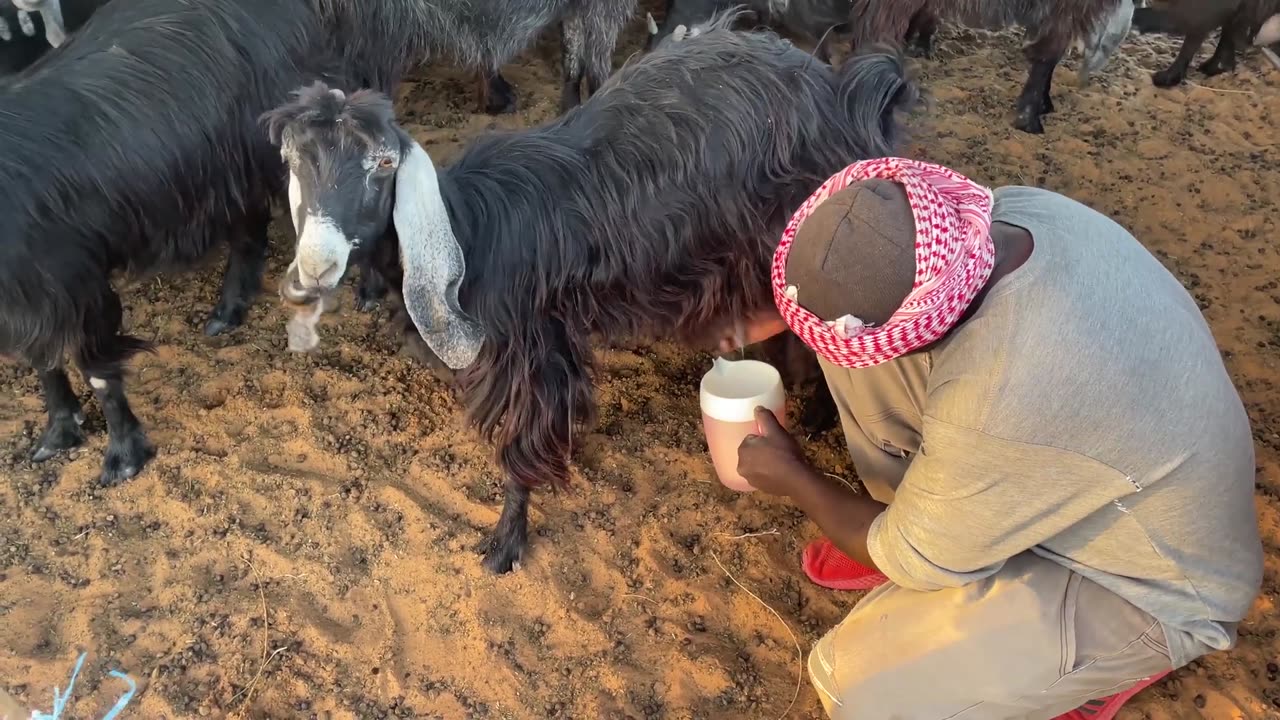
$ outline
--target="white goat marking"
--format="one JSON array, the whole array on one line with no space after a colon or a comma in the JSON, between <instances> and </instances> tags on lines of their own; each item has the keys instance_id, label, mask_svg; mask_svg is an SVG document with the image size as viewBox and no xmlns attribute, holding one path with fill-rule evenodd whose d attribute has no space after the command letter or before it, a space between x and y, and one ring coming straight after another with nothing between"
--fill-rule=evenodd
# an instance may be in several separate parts
<instances>
[{"instance_id":1,"label":"white goat marking","mask_svg":"<svg viewBox=\"0 0 1280 720\"><path fill-rule=\"evenodd\" d=\"M297 250L297 259L300 280L304 286L318 285L321 279L332 268L336 275L334 282L340 279L345 270L352 244L335 223L327 216L321 213L308 213L303 229L299 236Z\"/></svg>"},{"instance_id":2,"label":"white goat marking","mask_svg":"<svg viewBox=\"0 0 1280 720\"><path fill-rule=\"evenodd\" d=\"M298 232L302 200L300 182L295 173L291 170L289 174L288 196L290 207L290 217L296 233Z\"/></svg>"},{"instance_id":3,"label":"white goat marking","mask_svg":"<svg viewBox=\"0 0 1280 720\"><path fill-rule=\"evenodd\" d=\"M0 41L4 41L7 42L12 40L12 32L7 21L3 18L0 18Z\"/></svg>"},{"instance_id":4,"label":"white goat marking","mask_svg":"<svg viewBox=\"0 0 1280 720\"><path fill-rule=\"evenodd\" d=\"M297 306L294 315L287 324L286 328L288 341L288 349L292 352L306 353L318 347L320 340L320 336L316 331L316 327L323 313L332 310L336 305L336 301L331 294L327 293L309 305L303 305Z\"/></svg>"},{"instance_id":5,"label":"white goat marking","mask_svg":"<svg viewBox=\"0 0 1280 720\"><path fill-rule=\"evenodd\" d=\"M30 15L27 11L18 11L18 21L23 34L30 37L35 35L35 27Z\"/></svg>"},{"instance_id":6,"label":"white goat marking","mask_svg":"<svg viewBox=\"0 0 1280 720\"><path fill-rule=\"evenodd\" d=\"M94 388L100 390L106 389L108 386L108 381L104 379L96 377L90 377L89 380L90 385Z\"/></svg>"}]
</instances>

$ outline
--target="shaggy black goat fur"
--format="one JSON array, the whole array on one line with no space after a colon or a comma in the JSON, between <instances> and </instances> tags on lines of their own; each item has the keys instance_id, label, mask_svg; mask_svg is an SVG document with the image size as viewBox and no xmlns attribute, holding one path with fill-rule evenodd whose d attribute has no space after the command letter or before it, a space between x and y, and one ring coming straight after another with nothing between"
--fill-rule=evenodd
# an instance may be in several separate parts
<instances>
[{"instance_id":1,"label":"shaggy black goat fur","mask_svg":"<svg viewBox=\"0 0 1280 720\"><path fill-rule=\"evenodd\" d=\"M704 23L717 14L736 8L744 8L760 22L783 29L816 44L814 55L821 61L830 62L830 42L836 33L847 32L853 0L667 0L663 20L659 23L650 19L650 31L645 51L653 49L681 25L687 28ZM937 19L925 9L914 15L904 38L909 53L924 56L932 54L932 39L937 29Z\"/></svg>"},{"instance_id":2,"label":"shaggy black goat fur","mask_svg":"<svg viewBox=\"0 0 1280 720\"><path fill-rule=\"evenodd\" d=\"M1120 0L854 0L850 20L854 33L854 47L860 47L867 43L896 41L904 37L915 20L919 31L922 20L926 29L935 25L939 20L957 23L971 27L995 29L1019 25L1027 30L1029 43L1024 51L1031 66L1026 82L1017 102L1016 128L1029 133L1043 133L1042 115L1054 112L1050 87L1054 70L1075 39L1087 37L1117 9Z\"/></svg>"},{"instance_id":3,"label":"shaggy black goat fur","mask_svg":"<svg viewBox=\"0 0 1280 720\"><path fill-rule=\"evenodd\" d=\"M261 113L287 97L290 90L317 76L303 71L322 35L315 13L301 0L123 0L105 5L62 46L19 74L0 79L0 215L0 352L30 362L39 372L50 419L33 457L39 461L82 442L82 411L62 366L69 353L102 403L110 436L101 477L103 484L114 484L137 473L155 452L126 400L122 378L127 359L150 344L122 331L122 305L110 279L115 271L136 275L192 265L225 240L232 244L221 295L206 329L215 333L239 324L262 280L271 200L284 192L284 173L279 153L257 122Z\"/></svg>"},{"instance_id":4,"label":"shaggy black goat fur","mask_svg":"<svg viewBox=\"0 0 1280 720\"><path fill-rule=\"evenodd\" d=\"M325 18L342 36L339 44L352 66L373 69L362 80L364 85L392 95L402 73L438 56L482 73L480 102L484 111L498 113L515 111L515 93L500 73L500 67L531 46L545 29L560 27L563 72L562 111L579 104L583 78L592 93L611 73L612 55L619 32L634 10L637 0L472 0L449 2L437 0L313 0Z\"/></svg>"},{"instance_id":5,"label":"shaggy black goat fur","mask_svg":"<svg viewBox=\"0 0 1280 720\"><path fill-rule=\"evenodd\" d=\"M898 53L882 52L851 58L837 72L771 33L730 32L728 15L698 37L669 43L621 68L587 103L545 126L480 138L438 176L448 222L464 253L467 271L459 292L462 308L482 326L486 338L474 363L456 375L468 419L495 448L506 477L507 499L500 521L486 547L485 566L504 573L518 561L526 544L528 488L568 483L574 433L595 419L592 340L667 338L702 345L709 335L772 303L767 269L786 220L819 184L854 160L893 153L899 133L895 114L916 97ZM330 167L325 148L398 145L403 156L413 141L393 121L393 107L384 96L363 91L339 97L319 85L268 116L274 133ZM398 287L397 241L390 230L371 252L380 256L391 284ZM384 228L390 229L390 201L386 201ZM350 173L364 173L356 159Z\"/></svg>"}]
</instances>

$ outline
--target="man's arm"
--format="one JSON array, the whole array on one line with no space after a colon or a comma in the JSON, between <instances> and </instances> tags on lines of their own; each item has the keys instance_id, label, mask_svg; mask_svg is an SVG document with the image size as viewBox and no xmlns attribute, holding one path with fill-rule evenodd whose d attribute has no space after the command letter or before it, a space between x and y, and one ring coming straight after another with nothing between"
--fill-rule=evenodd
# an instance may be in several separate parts
<instances>
[{"instance_id":1,"label":"man's arm","mask_svg":"<svg viewBox=\"0 0 1280 720\"><path fill-rule=\"evenodd\" d=\"M739 449L738 471L753 487L770 494L790 497L805 514L818 525L837 548L857 561L869 567L876 567L868 551L868 532L873 522L887 507L864 494L858 494L821 473L808 464L798 443L783 428L771 412L765 408L757 408L756 415L758 433L745 439Z\"/></svg>"},{"instance_id":2,"label":"man's arm","mask_svg":"<svg viewBox=\"0 0 1280 720\"><path fill-rule=\"evenodd\" d=\"M763 407L756 413L760 434L749 436L739 449L738 472L760 491L789 497L824 531L838 549L862 564L877 569L901 587L924 591L967 585L996 573L1010 557L1041 543L1134 490L1121 472L1066 450L1009 441L925 417L926 445L913 457L891 507L847 490L810 466L798 444Z\"/></svg>"},{"instance_id":3,"label":"man's arm","mask_svg":"<svg viewBox=\"0 0 1280 720\"><path fill-rule=\"evenodd\" d=\"M877 567L868 550L868 534L873 522L887 507L864 493L856 493L842 484L806 466L789 493L792 500L838 549L856 561L869 568Z\"/></svg>"}]
</instances>

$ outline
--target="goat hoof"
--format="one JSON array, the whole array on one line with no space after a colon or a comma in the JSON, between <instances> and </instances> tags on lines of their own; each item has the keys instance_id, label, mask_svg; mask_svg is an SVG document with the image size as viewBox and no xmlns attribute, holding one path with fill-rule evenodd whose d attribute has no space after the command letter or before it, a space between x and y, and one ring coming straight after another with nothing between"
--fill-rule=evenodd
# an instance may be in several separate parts
<instances>
[{"instance_id":1,"label":"goat hoof","mask_svg":"<svg viewBox=\"0 0 1280 720\"><path fill-rule=\"evenodd\" d=\"M364 276L356 290L355 308L361 312L370 312L376 309L389 292L384 280L377 274L368 271Z\"/></svg>"},{"instance_id":2,"label":"goat hoof","mask_svg":"<svg viewBox=\"0 0 1280 720\"><path fill-rule=\"evenodd\" d=\"M215 310L205 325L204 332L207 336L213 337L233 330L243 323L245 312L243 308L238 308L230 310L225 310L220 308Z\"/></svg>"},{"instance_id":3,"label":"goat hoof","mask_svg":"<svg viewBox=\"0 0 1280 720\"><path fill-rule=\"evenodd\" d=\"M1014 123L1014 128L1028 134L1043 134L1044 130L1040 114L1033 112L1021 112L1018 116Z\"/></svg>"},{"instance_id":4,"label":"goat hoof","mask_svg":"<svg viewBox=\"0 0 1280 720\"><path fill-rule=\"evenodd\" d=\"M517 97L513 87L501 76L495 76L490 82L488 92L485 97L483 112L490 115L514 114L518 108Z\"/></svg>"},{"instance_id":5,"label":"goat hoof","mask_svg":"<svg viewBox=\"0 0 1280 720\"><path fill-rule=\"evenodd\" d=\"M50 418L48 425L31 457L32 462L38 463L46 461L64 451L80 446L86 440L81 427L84 421L83 414L77 413L73 415L62 415L55 418Z\"/></svg>"},{"instance_id":6,"label":"goat hoof","mask_svg":"<svg viewBox=\"0 0 1280 720\"><path fill-rule=\"evenodd\" d=\"M1173 70L1166 69L1166 70L1152 74L1152 82L1156 87L1165 88L1171 88L1181 84L1185 78L1184 74Z\"/></svg>"},{"instance_id":7,"label":"goat hoof","mask_svg":"<svg viewBox=\"0 0 1280 720\"><path fill-rule=\"evenodd\" d=\"M492 116L513 114L517 111L518 105L514 96L508 98L502 99L489 98L484 108L484 113Z\"/></svg>"},{"instance_id":8,"label":"goat hoof","mask_svg":"<svg viewBox=\"0 0 1280 720\"><path fill-rule=\"evenodd\" d=\"M932 60L934 55L934 50L931 44L923 46L915 44L911 44L906 50L906 54L910 57L921 59Z\"/></svg>"},{"instance_id":9,"label":"goat hoof","mask_svg":"<svg viewBox=\"0 0 1280 720\"><path fill-rule=\"evenodd\" d=\"M110 438L99 481L102 487L114 487L136 476L155 455L154 447L139 428L118 441L115 437Z\"/></svg>"},{"instance_id":10,"label":"goat hoof","mask_svg":"<svg viewBox=\"0 0 1280 720\"><path fill-rule=\"evenodd\" d=\"M1234 58L1230 60L1220 60L1212 56L1209 60L1199 66L1199 70L1207 77L1212 77L1235 69L1235 65Z\"/></svg>"},{"instance_id":11,"label":"goat hoof","mask_svg":"<svg viewBox=\"0 0 1280 720\"><path fill-rule=\"evenodd\" d=\"M499 575L506 574L514 570L519 570L521 566L522 554L522 548L514 544L505 544L496 538L488 538L476 548L484 555L482 565L491 572Z\"/></svg>"}]
</instances>

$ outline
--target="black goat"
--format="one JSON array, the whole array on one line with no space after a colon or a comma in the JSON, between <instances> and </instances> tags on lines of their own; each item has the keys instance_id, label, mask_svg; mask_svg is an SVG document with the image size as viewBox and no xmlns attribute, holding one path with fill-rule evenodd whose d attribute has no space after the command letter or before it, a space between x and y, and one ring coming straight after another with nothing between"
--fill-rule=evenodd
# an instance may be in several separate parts
<instances>
[{"instance_id":1,"label":"black goat","mask_svg":"<svg viewBox=\"0 0 1280 720\"><path fill-rule=\"evenodd\" d=\"M830 59L829 44L834 33L847 31L854 4L852 0L668 0L663 21L659 24L651 16L647 17L649 34L646 50L651 49L669 35L683 32L724 9L737 5L749 9L755 16L816 43L815 56L827 63ZM1121 0L1106 22L1097 23L1087 36L1077 38L1083 54L1079 76L1082 85L1087 84L1092 74L1104 67L1129 31L1134 8L1131 0ZM939 18L927 3L911 15L902 40L908 53L920 57L932 57L933 39L940 24Z\"/></svg>"},{"instance_id":2,"label":"black goat","mask_svg":"<svg viewBox=\"0 0 1280 720\"><path fill-rule=\"evenodd\" d=\"M1184 39L1178 54L1167 68L1152 75L1153 84L1164 89L1184 83L1190 63L1213 30L1221 29L1217 46L1212 56L1198 67L1208 77L1235 69L1237 47L1253 42L1263 46L1280 41L1280 0L1171 0L1158 7L1138 8L1134 14L1134 27L1144 33L1158 32L1183 35Z\"/></svg>"},{"instance_id":3,"label":"black goat","mask_svg":"<svg viewBox=\"0 0 1280 720\"><path fill-rule=\"evenodd\" d=\"M316 84L267 117L299 184L298 251L281 288L287 299L304 300L331 291L355 257L376 254L431 351L455 370L469 420L496 448L508 492L501 518L486 548L485 566L500 573L512 569L526 547L529 488L568 483L573 429L594 420L591 340L667 337L694 344L773 302L767 276L772 253L790 213L824 180L856 159L891 154L898 134L896 112L914 100L899 54L867 54L848 60L837 73L772 33L731 32L725 15L695 38L669 43L621 68L587 103L543 127L482 138L438 175L428 154L395 122L390 100L376 92L345 93Z\"/></svg>"},{"instance_id":4,"label":"black goat","mask_svg":"<svg viewBox=\"0 0 1280 720\"><path fill-rule=\"evenodd\" d=\"M745 8L761 22L792 32L816 44L815 56L824 62L830 62L829 43L832 33L846 31L851 7L851 0L667 0L662 22L656 22L651 15L647 16L649 35L645 49L650 51L679 28L689 29L705 23L714 16L737 7Z\"/></svg>"},{"instance_id":5,"label":"black goat","mask_svg":"<svg viewBox=\"0 0 1280 720\"><path fill-rule=\"evenodd\" d=\"M282 194L285 176L279 154L257 122L260 115L317 74L304 71L326 38L318 17L304 0L124 0L103 5L65 44L19 74L0 78L0 178L0 218L0 354L24 359L38 369L49 418L33 457L37 462L82 442L82 410L62 365L70 353L102 404L110 436L100 481L111 485L137 474L155 453L125 396L123 376L126 359L150 344L122 332L122 304L110 281L113 271L142 274L193 264L226 239L232 244L219 299L206 330L216 333L239 324L262 279L272 199Z\"/></svg>"},{"instance_id":6,"label":"black goat","mask_svg":"<svg viewBox=\"0 0 1280 720\"><path fill-rule=\"evenodd\" d=\"M695 26L704 23L714 15L737 8L744 8L760 20L774 27L779 27L816 44L814 55L824 62L830 62L829 47L833 34L847 32L852 0L667 0L663 21L659 23L649 14L647 21L649 35L645 48L647 52L673 33L682 33ZM922 10L912 17L904 39L908 53L919 56L929 56L932 52L932 39L938 27L938 19L926 10Z\"/></svg>"},{"instance_id":7,"label":"black goat","mask_svg":"<svg viewBox=\"0 0 1280 720\"><path fill-rule=\"evenodd\" d=\"M54 18L60 18L60 24L46 25L45 12L34 12L18 7L10 0L0 0L0 75L16 72L28 66L54 46L62 44L67 33L76 31L101 6L110 0L45 0L41 3L32 3L29 7L45 7L54 12Z\"/></svg>"},{"instance_id":8,"label":"black goat","mask_svg":"<svg viewBox=\"0 0 1280 720\"><path fill-rule=\"evenodd\" d=\"M854 0L850 20L856 48L868 43L894 41L903 37L916 14L924 10L939 20L954 22L971 27L996 29L1017 25L1024 27L1031 41L1024 51L1031 65L1028 77L1017 102L1017 114L1013 127L1028 133L1043 133L1042 116L1053 112L1051 81L1054 70L1073 43L1105 34L1114 37L1117 45L1124 34L1112 35L1103 31L1121 9L1121 0ZM1123 16L1124 31L1128 29L1129 16Z\"/></svg>"},{"instance_id":9,"label":"black goat","mask_svg":"<svg viewBox=\"0 0 1280 720\"><path fill-rule=\"evenodd\" d=\"M584 76L588 93L599 87L611 72L612 56L618 34L635 9L636 0L467 0L461 3L432 0L314 0L324 15L343 37L340 43L352 67L372 68L370 75L362 78L364 85L392 94L403 72L440 55L462 66L482 70L481 110L492 113L513 112L517 101L513 89L500 73L500 67L531 45L546 28L560 25L563 69L562 111L579 104Z\"/></svg>"}]
</instances>

